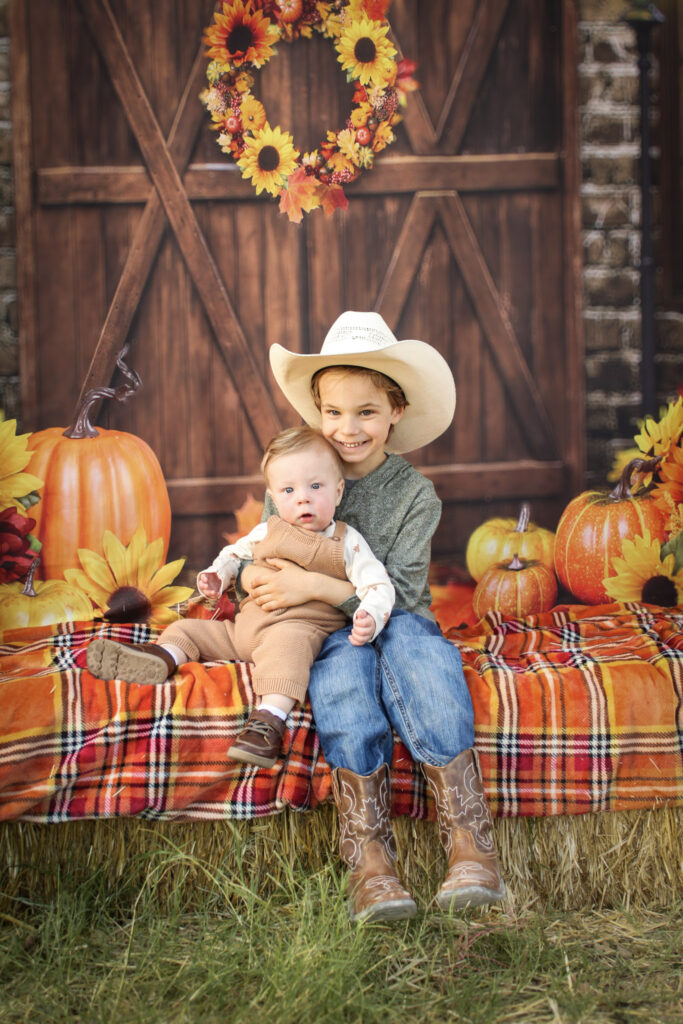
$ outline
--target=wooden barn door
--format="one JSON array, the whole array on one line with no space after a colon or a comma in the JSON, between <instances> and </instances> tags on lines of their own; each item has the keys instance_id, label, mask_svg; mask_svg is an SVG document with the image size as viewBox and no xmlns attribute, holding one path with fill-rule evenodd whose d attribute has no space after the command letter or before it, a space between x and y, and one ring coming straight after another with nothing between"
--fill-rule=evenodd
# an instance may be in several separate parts
<instances>
[{"instance_id":1,"label":"wooden barn door","mask_svg":"<svg viewBox=\"0 0 683 1024\"><path fill-rule=\"evenodd\" d=\"M171 552L199 568L213 554L247 492L260 497L259 449L277 428L297 421L270 376L266 351L274 341L304 352L317 350L331 321L344 309L378 309L400 338L420 338L438 347L453 368L459 393L454 427L411 459L433 478L446 505L435 554L461 558L468 534L487 515L512 512L522 498L532 501L535 518L552 527L566 498L581 485L583 438L574 118L575 8L571 0L393 0L389 14L396 43L405 55L418 60L421 91L410 98L397 142L348 190L349 208L328 218L319 210L294 226L269 199L259 198L218 148L198 96L205 83L201 36L215 6L212 0L13 0L11 29L24 431L68 423L79 392L111 381L118 349L130 342L129 361L143 379L144 389L124 407L101 410L101 422L142 435L158 453L167 479L174 513ZM256 84L271 121L291 131L299 148L310 150L347 116L351 93L328 41L318 38L281 47Z\"/></svg>"}]
</instances>

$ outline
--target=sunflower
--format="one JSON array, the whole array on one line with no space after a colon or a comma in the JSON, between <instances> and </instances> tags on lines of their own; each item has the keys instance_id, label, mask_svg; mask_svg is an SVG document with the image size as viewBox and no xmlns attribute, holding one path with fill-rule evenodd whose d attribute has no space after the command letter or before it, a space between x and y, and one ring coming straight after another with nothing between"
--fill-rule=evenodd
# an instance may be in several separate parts
<instances>
[{"instance_id":1,"label":"sunflower","mask_svg":"<svg viewBox=\"0 0 683 1024\"><path fill-rule=\"evenodd\" d=\"M13 506L18 512L24 513L26 505L19 500L43 486L43 481L31 474L22 472L30 462L32 452L27 449L29 434L16 435L16 419L0 421L0 511Z\"/></svg>"},{"instance_id":2,"label":"sunflower","mask_svg":"<svg viewBox=\"0 0 683 1024\"><path fill-rule=\"evenodd\" d=\"M642 536L637 536L632 540L624 539L622 546L622 558L616 556L612 558L612 568L616 571L616 575L604 579L603 583L606 591L614 600L622 602L635 601L656 604L666 607L672 607L683 602L683 569L674 574L674 554L669 554L662 560L660 540L652 540L649 531L645 530Z\"/></svg>"},{"instance_id":3,"label":"sunflower","mask_svg":"<svg viewBox=\"0 0 683 1024\"><path fill-rule=\"evenodd\" d=\"M224 64L237 68L246 63L260 69L273 55L275 46L279 37L279 29L258 10L254 11L241 0L235 0L231 3L223 2L222 13L218 12L214 15L214 23L207 29L203 41L208 45L207 55Z\"/></svg>"},{"instance_id":4,"label":"sunflower","mask_svg":"<svg viewBox=\"0 0 683 1024\"><path fill-rule=\"evenodd\" d=\"M345 27L336 45L339 53L338 59L343 69L364 85L371 84L381 86L387 84L395 73L394 57L397 51L386 37L389 25L383 26L365 16L359 21L354 21Z\"/></svg>"},{"instance_id":5,"label":"sunflower","mask_svg":"<svg viewBox=\"0 0 683 1024\"><path fill-rule=\"evenodd\" d=\"M665 511L670 511L683 502L683 449L676 447L670 450L669 454L660 465L658 473L659 478L654 488L653 495L656 504Z\"/></svg>"},{"instance_id":6,"label":"sunflower","mask_svg":"<svg viewBox=\"0 0 683 1024\"><path fill-rule=\"evenodd\" d=\"M278 126L274 129L266 122L263 128L255 131L253 137L245 137L245 150L238 162L244 178L251 179L258 195L264 189L273 195L278 195L286 179L296 167L299 151L294 148L292 136L281 130Z\"/></svg>"},{"instance_id":7,"label":"sunflower","mask_svg":"<svg viewBox=\"0 0 683 1024\"><path fill-rule=\"evenodd\" d=\"M263 105L251 95L247 95L242 102L240 110L242 123L245 130L255 131L264 127L267 119L265 109Z\"/></svg>"},{"instance_id":8,"label":"sunflower","mask_svg":"<svg viewBox=\"0 0 683 1024\"><path fill-rule=\"evenodd\" d=\"M640 425L640 433L635 436L636 443L642 452L652 456L662 455L664 459L668 457L671 450L677 446L683 435L683 397L679 397L676 402L671 402L666 409L662 411L660 420L656 421L651 417L647 417Z\"/></svg>"},{"instance_id":9,"label":"sunflower","mask_svg":"<svg viewBox=\"0 0 683 1024\"><path fill-rule=\"evenodd\" d=\"M103 537L104 557L88 549L79 549L78 554L83 569L66 569L64 575L68 582L88 595L99 613L112 621L142 621L162 625L172 622L179 617L172 607L189 598L193 592L192 588L170 585L184 565L184 558L163 565L163 540L159 538L148 544L144 527L138 527L127 547L110 531L105 531Z\"/></svg>"}]
</instances>

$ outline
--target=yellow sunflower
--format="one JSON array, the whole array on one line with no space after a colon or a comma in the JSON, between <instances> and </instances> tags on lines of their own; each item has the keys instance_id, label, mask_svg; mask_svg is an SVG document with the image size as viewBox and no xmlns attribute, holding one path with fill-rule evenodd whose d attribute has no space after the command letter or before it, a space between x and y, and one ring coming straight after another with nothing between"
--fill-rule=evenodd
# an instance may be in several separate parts
<instances>
[{"instance_id":1,"label":"yellow sunflower","mask_svg":"<svg viewBox=\"0 0 683 1024\"><path fill-rule=\"evenodd\" d=\"M676 447L671 449L667 457L661 463L658 472L659 478L652 493L656 504L665 511L670 511L683 501L683 449Z\"/></svg>"},{"instance_id":2,"label":"yellow sunflower","mask_svg":"<svg viewBox=\"0 0 683 1024\"><path fill-rule=\"evenodd\" d=\"M184 565L184 558L163 565L163 540L159 538L148 544L144 527L138 527L128 546L124 546L111 531L105 531L103 537L104 557L88 549L79 549L78 554L83 569L66 569L64 575L68 582L88 595L99 613L112 621L141 621L164 626L180 617L172 608L190 597L194 590L183 586L170 586Z\"/></svg>"},{"instance_id":3,"label":"yellow sunflower","mask_svg":"<svg viewBox=\"0 0 683 1024\"><path fill-rule=\"evenodd\" d=\"M18 512L25 513L25 507L19 499L42 487L44 482L34 475L23 472L30 461L32 454L27 448L29 434L16 434L16 419L0 421L0 511L13 506Z\"/></svg>"},{"instance_id":4,"label":"yellow sunflower","mask_svg":"<svg viewBox=\"0 0 683 1024\"><path fill-rule=\"evenodd\" d=\"M244 130L254 131L264 127L267 119L265 109L263 105L251 95L247 95L242 102L240 110L242 123Z\"/></svg>"},{"instance_id":5,"label":"yellow sunflower","mask_svg":"<svg viewBox=\"0 0 683 1024\"><path fill-rule=\"evenodd\" d=\"M666 459L671 450L676 447L683 435L683 395L674 402L669 403L668 407L663 411L659 421L655 421L652 417L648 417L640 424L641 430L635 437L636 443L641 452L654 456L661 455Z\"/></svg>"},{"instance_id":6,"label":"yellow sunflower","mask_svg":"<svg viewBox=\"0 0 683 1024\"><path fill-rule=\"evenodd\" d=\"M245 151L238 161L243 177L251 180L258 195L264 189L273 195L278 195L288 177L296 167L299 151L294 148L292 136L281 130L278 125L273 130L266 121L264 128L255 130L253 137L245 137Z\"/></svg>"},{"instance_id":7,"label":"yellow sunflower","mask_svg":"<svg viewBox=\"0 0 683 1024\"><path fill-rule=\"evenodd\" d=\"M231 3L223 2L222 13L218 12L214 15L214 23L207 29L203 40L209 48L206 55L234 68L249 64L260 69L273 55L275 46L279 37L279 29L258 10L254 11L241 0L235 0Z\"/></svg>"},{"instance_id":8,"label":"yellow sunflower","mask_svg":"<svg viewBox=\"0 0 683 1024\"><path fill-rule=\"evenodd\" d=\"M632 540L624 539L622 546L622 557L612 557L612 568L616 571L616 575L604 579L603 584L608 595L616 601L624 602L635 601L656 604L666 607L672 607L683 602L683 569L674 574L674 554L669 554L662 560L660 540L652 540L649 531L645 530L642 536L637 536Z\"/></svg>"},{"instance_id":9,"label":"yellow sunflower","mask_svg":"<svg viewBox=\"0 0 683 1024\"><path fill-rule=\"evenodd\" d=\"M372 84L382 86L387 84L395 73L394 57L397 51L386 37L389 25L383 26L364 16L360 21L354 21L345 26L336 45L339 53L338 59L344 69L364 85Z\"/></svg>"}]
</instances>

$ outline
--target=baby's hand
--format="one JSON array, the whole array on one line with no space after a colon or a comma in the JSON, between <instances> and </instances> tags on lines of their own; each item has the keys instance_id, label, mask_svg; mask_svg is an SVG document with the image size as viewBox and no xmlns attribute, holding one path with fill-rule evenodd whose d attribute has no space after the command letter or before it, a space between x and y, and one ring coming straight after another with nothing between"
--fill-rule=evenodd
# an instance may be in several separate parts
<instances>
[{"instance_id":1,"label":"baby's hand","mask_svg":"<svg viewBox=\"0 0 683 1024\"><path fill-rule=\"evenodd\" d=\"M206 597L212 599L218 598L221 593L221 580L217 573L211 572L201 572L198 577L198 590Z\"/></svg>"},{"instance_id":2,"label":"baby's hand","mask_svg":"<svg viewBox=\"0 0 683 1024\"><path fill-rule=\"evenodd\" d=\"M374 634L376 626L373 616L364 610L358 609L354 615L353 620L353 627L349 638L351 643L355 646L362 646L371 640Z\"/></svg>"}]
</instances>

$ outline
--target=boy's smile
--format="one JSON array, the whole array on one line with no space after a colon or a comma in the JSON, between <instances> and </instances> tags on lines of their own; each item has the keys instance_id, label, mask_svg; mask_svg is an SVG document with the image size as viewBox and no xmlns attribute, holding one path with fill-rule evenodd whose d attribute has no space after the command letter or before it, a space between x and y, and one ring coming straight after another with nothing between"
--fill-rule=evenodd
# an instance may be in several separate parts
<instances>
[{"instance_id":1,"label":"boy's smile","mask_svg":"<svg viewBox=\"0 0 683 1024\"><path fill-rule=\"evenodd\" d=\"M346 475L350 478L362 478L382 464L386 457L384 448L392 425L399 421L404 412L403 408L393 408L385 391L375 386L369 376L346 373L343 369L326 371L319 379L319 391L321 404L322 434L338 451L346 466Z\"/></svg>"}]
</instances>

